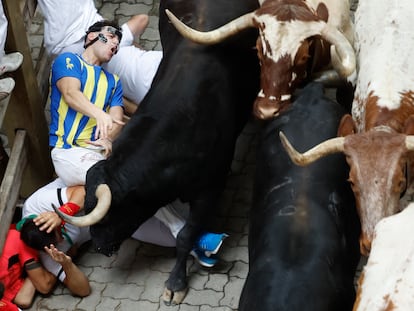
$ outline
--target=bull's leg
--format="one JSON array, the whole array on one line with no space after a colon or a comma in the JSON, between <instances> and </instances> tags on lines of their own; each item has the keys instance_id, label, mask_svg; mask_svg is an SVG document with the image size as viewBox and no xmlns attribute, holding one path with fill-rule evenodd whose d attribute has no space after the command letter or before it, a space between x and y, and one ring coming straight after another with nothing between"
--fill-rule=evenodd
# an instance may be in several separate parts
<instances>
[{"instance_id":1,"label":"bull's leg","mask_svg":"<svg viewBox=\"0 0 414 311\"><path fill-rule=\"evenodd\" d=\"M186 223L186 224L177 236L176 245L177 256L175 266L171 272L169 277L165 284L163 299L166 305L176 304L180 304L185 297L187 290L187 277L186 273L187 265L186 266L188 255L191 250L196 238L195 228Z\"/></svg>"},{"instance_id":2,"label":"bull's leg","mask_svg":"<svg viewBox=\"0 0 414 311\"><path fill-rule=\"evenodd\" d=\"M186 265L188 256L194 245L197 237L201 234L203 228L208 224L208 220L211 216L211 212L217 201L199 199L194 201L190 202L190 213L185 225L179 233L177 237L176 244L177 256L176 263L168 279L165 284L165 289L163 295L163 299L166 305L179 304L183 301L187 292L187 265Z\"/></svg>"}]
</instances>

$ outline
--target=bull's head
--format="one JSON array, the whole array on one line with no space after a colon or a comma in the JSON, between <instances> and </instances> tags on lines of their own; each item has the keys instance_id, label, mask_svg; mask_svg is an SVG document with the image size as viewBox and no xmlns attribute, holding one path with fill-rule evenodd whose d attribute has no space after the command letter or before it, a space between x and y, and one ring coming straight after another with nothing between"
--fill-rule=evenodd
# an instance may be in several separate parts
<instances>
[{"instance_id":1,"label":"bull's head","mask_svg":"<svg viewBox=\"0 0 414 311\"><path fill-rule=\"evenodd\" d=\"M399 198L407 186L406 171L409 152L414 151L414 138L408 126L404 134L381 128L374 128L367 132L355 134L355 125L350 115L346 115L342 119L339 130L339 137L328 140L303 153L297 152L281 132L280 136L283 144L293 162L298 165L305 166L329 154L343 152L350 167L349 180L356 199L357 208L361 223L360 252L364 255L368 255L370 250L376 224L383 218L399 212Z\"/></svg>"},{"instance_id":2,"label":"bull's head","mask_svg":"<svg viewBox=\"0 0 414 311\"><path fill-rule=\"evenodd\" d=\"M284 4L280 1L264 1L258 10L244 15L215 30L204 32L196 31L183 24L170 12L166 9L166 13L177 29L183 36L195 42L203 44L216 44L246 28L255 27L259 29L260 35L257 43L258 55L261 65L261 88L254 105L254 114L257 118L264 119L276 116L290 104L291 96L297 85L305 79L309 65L310 50L315 38L322 38L335 46L336 56L340 59L335 62L335 67L341 77L347 77L355 71L355 56L352 46L340 31L326 22L326 6L324 16L319 16L317 12L308 7L305 1L294 1Z\"/></svg>"},{"instance_id":3,"label":"bull's head","mask_svg":"<svg viewBox=\"0 0 414 311\"><path fill-rule=\"evenodd\" d=\"M105 161L100 161L88 170L86 182L86 194L84 208L85 212L85 216L70 216L63 213L56 209L55 210L59 215L63 219L68 223L72 224L79 227L83 227L90 226L90 231L96 250L99 252L109 256L118 250L123 240L131 236L134 229L126 230L130 228L119 218L123 218L122 211L114 212L111 211L112 201L112 196L111 189L109 185L110 181L105 181L104 165Z\"/></svg>"}]
</instances>

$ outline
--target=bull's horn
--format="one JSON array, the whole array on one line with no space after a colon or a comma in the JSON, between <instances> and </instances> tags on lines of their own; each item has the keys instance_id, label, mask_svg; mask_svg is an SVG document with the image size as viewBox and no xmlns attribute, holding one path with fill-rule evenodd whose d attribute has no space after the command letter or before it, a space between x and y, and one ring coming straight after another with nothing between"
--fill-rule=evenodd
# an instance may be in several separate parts
<instances>
[{"instance_id":1,"label":"bull's horn","mask_svg":"<svg viewBox=\"0 0 414 311\"><path fill-rule=\"evenodd\" d=\"M334 51L331 55L331 60L333 66L338 72L341 77L346 78L350 76L355 72L356 68L356 58L354 50L352 46L346 37L336 28L328 24L321 30L321 36L327 41L331 43L335 47L330 50Z\"/></svg>"},{"instance_id":2,"label":"bull's horn","mask_svg":"<svg viewBox=\"0 0 414 311\"><path fill-rule=\"evenodd\" d=\"M414 136L412 135L407 135L406 138L405 142L406 144L406 148L410 151L414 151Z\"/></svg>"},{"instance_id":3,"label":"bull's horn","mask_svg":"<svg viewBox=\"0 0 414 311\"><path fill-rule=\"evenodd\" d=\"M327 70L315 73L311 76L313 81L322 83L325 87L336 87L340 86L344 84L344 80L341 78L336 70Z\"/></svg>"},{"instance_id":4,"label":"bull's horn","mask_svg":"<svg viewBox=\"0 0 414 311\"><path fill-rule=\"evenodd\" d=\"M105 184L100 184L97 188L95 193L98 200L96 207L90 213L83 216L74 217L63 213L59 210L52 204L55 211L65 222L69 223L78 227L84 227L89 226L95 224L101 220L105 216L108 211L111 204L111 192L109 186Z\"/></svg>"},{"instance_id":5,"label":"bull's horn","mask_svg":"<svg viewBox=\"0 0 414 311\"><path fill-rule=\"evenodd\" d=\"M282 143L289 156L293 162L297 165L301 166L305 166L315 161L324 156L335 153L343 152L344 148L344 137L339 137L330 139L323 142L309 150L304 153L300 153L294 149L284 134L280 131L279 135Z\"/></svg>"},{"instance_id":6,"label":"bull's horn","mask_svg":"<svg viewBox=\"0 0 414 311\"><path fill-rule=\"evenodd\" d=\"M165 11L167 15L176 29L180 32L182 36L190 40L200 44L212 45L220 42L231 36L236 34L244 29L251 27L255 27L253 22L254 12L248 13L239 17L220 27L214 30L206 32L197 31L189 27L183 23L172 13L167 9Z\"/></svg>"}]
</instances>

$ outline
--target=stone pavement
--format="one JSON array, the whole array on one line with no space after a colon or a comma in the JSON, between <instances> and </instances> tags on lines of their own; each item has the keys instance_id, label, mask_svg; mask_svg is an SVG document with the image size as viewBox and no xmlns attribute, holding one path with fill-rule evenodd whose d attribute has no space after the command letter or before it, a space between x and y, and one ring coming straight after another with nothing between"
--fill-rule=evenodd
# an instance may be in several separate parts
<instances>
[{"instance_id":1,"label":"stone pavement","mask_svg":"<svg viewBox=\"0 0 414 311\"><path fill-rule=\"evenodd\" d=\"M252 180L254 169L254 144L257 125L252 121L246 127L238 142L231 172L228 177L226 189L222 196L216 226L218 231L230 234L223 244L219 254L221 261L213 268L207 269L203 268L189 256L188 262L189 290L184 302L178 306L166 307L161 299L164 285L175 262L175 249L146 244L132 239L125 241L118 254L109 258L94 252L90 245L86 245L75 260L76 264L86 273L90 280L93 292L89 297L81 299L71 296L63 286L59 285L52 295L48 297L38 296L30 310L83 310L87 311L122 310L153 311L157 310L184 311L229 311L237 309L240 294L248 269L247 238L248 225L247 214L251 202ZM158 12L159 0L122 0L95 1L101 15L109 19L117 18L122 25L131 16L143 12L150 16L150 24L138 43L145 48L161 50L158 29ZM39 12L31 27L29 41L31 45L34 62L36 62L43 36L42 16Z\"/></svg>"}]
</instances>

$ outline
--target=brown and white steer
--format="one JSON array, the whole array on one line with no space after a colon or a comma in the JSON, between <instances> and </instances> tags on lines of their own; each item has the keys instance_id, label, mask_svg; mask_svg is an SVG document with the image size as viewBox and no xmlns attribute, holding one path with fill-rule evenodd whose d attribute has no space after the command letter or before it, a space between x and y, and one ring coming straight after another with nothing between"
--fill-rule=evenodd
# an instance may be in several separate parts
<instances>
[{"instance_id":1,"label":"brown and white steer","mask_svg":"<svg viewBox=\"0 0 414 311\"><path fill-rule=\"evenodd\" d=\"M169 18L182 35L198 43L207 44L216 44L246 28L255 27L259 29L260 36L257 42L258 56L261 66L261 88L254 104L254 115L260 119L266 119L274 117L287 108L291 101L292 94L298 85L302 82L312 73L326 68L330 63L332 53L332 64L342 78L350 77L355 71L355 55L351 44L353 40L353 27L350 17L349 0L260 0L261 8L242 16L215 30L204 32L197 31L188 27L178 20L171 12L167 11Z\"/></svg>"},{"instance_id":2,"label":"brown and white steer","mask_svg":"<svg viewBox=\"0 0 414 311\"><path fill-rule=\"evenodd\" d=\"M360 247L362 255L368 255L376 224L383 218L394 214L400 211L399 198L411 182L410 175L412 171L410 164L414 147L414 117L414 33L412 27L412 21L414 14L414 6L411 0L398 0L380 1L360 0L355 16L356 45L358 68L358 76L352 110L352 117L348 115L344 117L338 131L338 136L343 136L325 142L302 154L294 154L294 149L289 150L296 162L305 165L327 154L338 152L344 153L350 166L349 180L355 195L362 228ZM286 146L290 145L285 141Z\"/></svg>"},{"instance_id":3,"label":"brown and white steer","mask_svg":"<svg viewBox=\"0 0 414 311\"><path fill-rule=\"evenodd\" d=\"M354 305L353 311L404 311L413 310L414 304L414 296L413 292L414 286L414 242L413 238L414 234L414 203L410 203L401 213L382 219L376 226L372 247L368 261L361 274L358 283L357 298Z\"/></svg>"}]
</instances>

